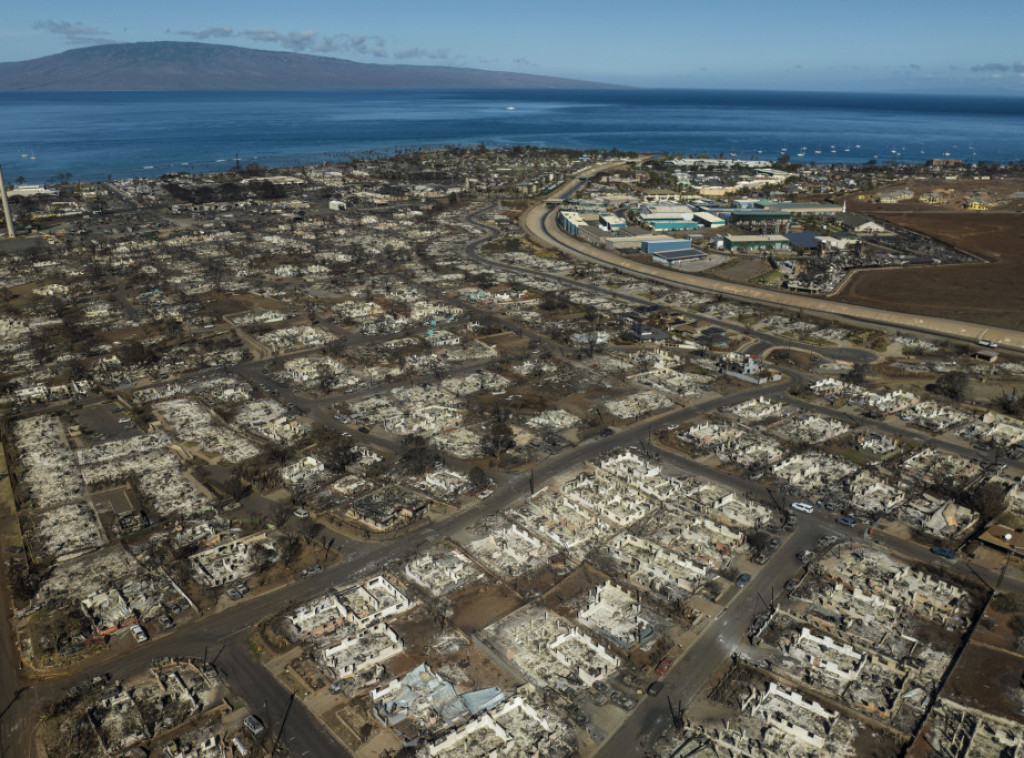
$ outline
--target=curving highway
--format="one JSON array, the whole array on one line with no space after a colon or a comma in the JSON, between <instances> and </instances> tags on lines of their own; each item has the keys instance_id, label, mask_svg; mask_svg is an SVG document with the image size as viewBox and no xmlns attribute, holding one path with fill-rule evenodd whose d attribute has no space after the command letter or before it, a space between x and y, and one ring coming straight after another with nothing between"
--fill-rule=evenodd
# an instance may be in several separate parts
<instances>
[{"instance_id":1,"label":"curving highway","mask_svg":"<svg viewBox=\"0 0 1024 758\"><path fill-rule=\"evenodd\" d=\"M589 170L522 214L520 224L525 233L540 245L554 248L573 256L664 284L685 286L691 289L717 294L746 302L802 311L830 318L840 318L871 325L912 331L974 343L981 339L995 342L1001 347L1024 350L1024 333L1006 329L941 318L894 312L881 309L836 302L786 292L766 290L755 286L718 280L625 259L616 253L597 248L567 234L556 225L558 207L548 207L547 200L566 200L587 183L585 178L611 166L605 164Z\"/></svg>"}]
</instances>

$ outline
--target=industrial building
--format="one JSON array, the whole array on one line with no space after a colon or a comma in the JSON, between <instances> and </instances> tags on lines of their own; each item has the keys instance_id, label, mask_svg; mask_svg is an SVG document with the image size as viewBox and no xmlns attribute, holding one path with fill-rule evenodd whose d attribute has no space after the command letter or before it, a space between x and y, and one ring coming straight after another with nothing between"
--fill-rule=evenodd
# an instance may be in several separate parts
<instances>
[{"instance_id":1,"label":"industrial building","mask_svg":"<svg viewBox=\"0 0 1024 758\"><path fill-rule=\"evenodd\" d=\"M645 203L640 206L638 215L641 223L656 231L697 229L700 224L694 220L694 211L688 206L675 203Z\"/></svg>"},{"instance_id":2,"label":"industrial building","mask_svg":"<svg viewBox=\"0 0 1024 758\"><path fill-rule=\"evenodd\" d=\"M625 229L627 225L625 220L619 216L614 214L601 214L599 220L599 226L603 229L610 232Z\"/></svg>"},{"instance_id":3,"label":"industrial building","mask_svg":"<svg viewBox=\"0 0 1024 758\"><path fill-rule=\"evenodd\" d=\"M707 261L709 257L703 250L686 250L657 253L652 256L652 261L663 265L674 266L690 263Z\"/></svg>"},{"instance_id":4,"label":"industrial building","mask_svg":"<svg viewBox=\"0 0 1024 758\"><path fill-rule=\"evenodd\" d=\"M833 215L841 212L845 212L845 205L841 207L833 204L825 203L803 202L759 201L757 207L765 210L785 212L796 214Z\"/></svg>"},{"instance_id":5,"label":"industrial building","mask_svg":"<svg viewBox=\"0 0 1024 758\"><path fill-rule=\"evenodd\" d=\"M730 224L737 227L768 234L782 234L788 230L791 218L791 213L783 211L756 209L746 210L732 210L727 214L723 213L723 217L727 215Z\"/></svg>"},{"instance_id":6,"label":"industrial building","mask_svg":"<svg viewBox=\"0 0 1024 758\"><path fill-rule=\"evenodd\" d=\"M587 226L587 222L585 221L580 213L573 211L560 210L557 217L558 225L568 233L574 236L578 235L581 227Z\"/></svg>"},{"instance_id":7,"label":"industrial building","mask_svg":"<svg viewBox=\"0 0 1024 758\"><path fill-rule=\"evenodd\" d=\"M700 225L711 228L717 227L725 225L725 220L716 214L705 211L694 212L694 218Z\"/></svg>"},{"instance_id":8,"label":"industrial building","mask_svg":"<svg viewBox=\"0 0 1024 758\"><path fill-rule=\"evenodd\" d=\"M776 250L785 251L790 249L789 241L785 236L779 235L725 235L716 237L712 239L717 246L730 252L750 252Z\"/></svg>"},{"instance_id":9,"label":"industrial building","mask_svg":"<svg viewBox=\"0 0 1024 758\"><path fill-rule=\"evenodd\" d=\"M640 249L643 254L650 254L667 253L685 251L691 249L691 241L688 239L677 239L669 237L662 237L660 238L641 240Z\"/></svg>"}]
</instances>

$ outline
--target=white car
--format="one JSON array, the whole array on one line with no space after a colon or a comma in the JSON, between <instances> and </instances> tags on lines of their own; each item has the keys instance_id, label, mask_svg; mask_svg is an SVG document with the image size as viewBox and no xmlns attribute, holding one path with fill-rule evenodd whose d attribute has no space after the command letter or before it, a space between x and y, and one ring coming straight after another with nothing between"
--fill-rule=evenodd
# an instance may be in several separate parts
<instances>
[{"instance_id":1,"label":"white car","mask_svg":"<svg viewBox=\"0 0 1024 758\"><path fill-rule=\"evenodd\" d=\"M294 515L298 518L306 519L310 516L309 512L304 508L299 508L294 511Z\"/></svg>"},{"instance_id":2,"label":"white car","mask_svg":"<svg viewBox=\"0 0 1024 758\"><path fill-rule=\"evenodd\" d=\"M806 513L813 513L814 507L810 504L802 502L794 502L790 505L792 509Z\"/></svg>"},{"instance_id":3,"label":"white car","mask_svg":"<svg viewBox=\"0 0 1024 758\"><path fill-rule=\"evenodd\" d=\"M136 624L132 624L129 628L138 643L142 643L148 640L148 635L141 625Z\"/></svg>"}]
</instances>

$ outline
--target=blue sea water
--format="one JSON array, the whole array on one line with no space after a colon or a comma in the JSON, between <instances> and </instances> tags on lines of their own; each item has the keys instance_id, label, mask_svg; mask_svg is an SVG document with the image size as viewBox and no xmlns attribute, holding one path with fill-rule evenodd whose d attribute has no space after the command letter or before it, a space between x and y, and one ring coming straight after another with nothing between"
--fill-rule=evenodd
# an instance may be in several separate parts
<instances>
[{"instance_id":1,"label":"blue sea water","mask_svg":"<svg viewBox=\"0 0 1024 758\"><path fill-rule=\"evenodd\" d=\"M776 158L783 150L799 162L916 162L941 157L1004 162L1024 158L1024 98L686 90L514 90L431 91L351 90L341 91L70 93L0 93L0 160L6 180L45 181L62 172L81 180L157 175L173 171L220 171L238 160L272 166L340 159L347 154L412 146L484 143L491 146L525 144L559 147Z\"/></svg>"}]
</instances>

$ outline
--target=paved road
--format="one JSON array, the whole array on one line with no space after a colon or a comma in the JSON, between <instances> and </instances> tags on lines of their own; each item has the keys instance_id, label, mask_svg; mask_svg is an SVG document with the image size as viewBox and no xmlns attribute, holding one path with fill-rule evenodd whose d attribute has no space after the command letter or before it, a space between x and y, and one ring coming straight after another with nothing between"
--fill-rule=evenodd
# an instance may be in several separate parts
<instances>
[{"instance_id":1,"label":"paved road","mask_svg":"<svg viewBox=\"0 0 1024 758\"><path fill-rule=\"evenodd\" d=\"M782 400L789 404L817 414L834 418L855 427L866 427L890 436L902 437L914 440L941 451L978 461L987 466L993 463L993 451L982 451L972 446L968 442L950 441L922 429L895 425L884 419L872 419L848 409L838 409L786 395ZM999 460L1001 466L1005 465L1005 471L1012 476L1024 473L1024 460L1008 459L1000 453Z\"/></svg>"},{"instance_id":2,"label":"paved road","mask_svg":"<svg viewBox=\"0 0 1024 758\"><path fill-rule=\"evenodd\" d=\"M820 538L826 535L837 536L844 542L878 547L884 551L908 561L931 565L957 577L975 582L979 579L991 589L1001 585L999 572L963 561L951 561L932 554L930 548L879 532L867 537L863 523L851 528L841 527L834 522L836 514L818 508L813 514L798 514L798 527L766 564L755 573L750 583L735 596L724 611L703 630L700 637L676 663L665 679L665 687L657 698L644 696L628 720L601 745L596 755L600 758L620 758L643 755L645 748L653 744L671 725L668 697L677 706L687 707L700 695L715 673L728 662L733 654L758 653L748 645L747 633L754 618L767 610L774 594L776 602L786 595L785 582L802 574L803 568L796 555L803 550L815 550ZM1018 577L1002 577L1001 589L1008 592L1024 592L1024 583Z\"/></svg>"},{"instance_id":3,"label":"paved road","mask_svg":"<svg viewBox=\"0 0 1024 758\"><path fill-rule=\"evenodd\" d=\"M601 758L617 758L642 754L645 747L654 743L671 724L668 699L676 706L686 707L697 697L718 669L726 664L734 653L741 653L747 646L747 633L755 617L767 611L773 595L777 600L785 594L785 583L802 572L803 566L796 558L797 553L806 549L814 549L822 536L833 531L823 519L805 519L802 515L798 527L744 588L734 597L725 610L705 627L699 638L675 664L671 672L664 678L665 687L658 697L644 697L628 721L603 744L597 754Z\"/></svg>"},{"instance_id":4,"label":"paved road","mask_svg":"<svg viewBox=\"0 0 1024 758\"><path fill-rule=\"evenodd\" d=\"M754 354L760 354L772 348L793 348L816 353L832 360L856 363L870 363L877 359L877 354L869 350L852 347L839 347L817 346L765 332L759 332L703 313L698 316L701 321L743 334L756 340L744 350ZM556 282L578 289L636 305L656 305L662 307L669 307L657 300L621 292L592 283L579 281L570 277L498 261L476 253L469 253L468 257L479 264L513 273ZM471 221L482 230L490 230L486 225ZM476 215L481 215L485 210Z\"/></svg>"},{"instance_id":5,"label":"paved road","mask_svg":"<svg viewBox=\"0 0 1024 758\"><path fill-rule=\"evenodd\" d=\"M593 247L563 232L556 224L557 209L540 202L521 215L520 223L525 232L542 245L554 247L575 257L594 262L665 284L683 285L690 288L727 296L732 299L818 314L831 318L839 317L869 324L912 331L975 343L982 338L996 342L1002 347L1024 350L1024 333L1001 328L989 327L948 319L893 312L777 291L768 291L754 286L711 279L625 259L615 253ZM552 195L552 199L566 199L586 183L582 181L572 181Z\"/></svg>"},{"instance_id":6,"label":"paved road","mask_svg":"<svg viewBox=\"0 0 1024 758\"><path fill-rule=\"evenodd\" d=\"M456 533L478 519L518 504L531 492L529 474L507 476L495 495L445 520L388 543L362 543L341 539L338 545L346 560L315 577L302 578L261 595L253 596L220 613L204 617L127 652L92 663L72 679L37 681L8 706L0 701L0 750L2 755L30 755L37 710L74 683L104 672L123 680L142 672L154 657L188 655L209 658L221 666L228 681L276 732L290 704L283 741L295 755L347 755L319 727L309 711L249 656L245 641L254 624L297 602L380 569L383 564L411 554L427 543L434 543ZM698 643L670 675L667 693L688 703L712 671L732 653L759 607L758 590L767 597L799 569L792 556L802 545L815 543L829 515L806 523L733 602L728 611L712 623ZM533 478L539 488L547 480L619 445L644 444L653 426L685 422L725 402L735 403L763 394L782 391L794 381L794 373L784 385L771 388L755 387L636 423L607 438L596 438L555 454L533 466ZM610 740L601 754L633 755L642 729L653 733L667 724L667 711L656 703L644 701L624 728ZM760 489L754 483L703 467L662 450L662 454L700 475L748 490ZM6 644L0 656L0 694L17 692L18 683ZM281 390L285 399L308 411L326 413L324 403ZM265 360L234 369L258 381L268 381L260 372ZM918 559L930 560L926 548L909 547ZM467 245L466 253L471 256L486 236ZM893 542L896 552L909 546ZM488 265L506 267L487 260ZM5 620L0 631L9 628ZM390 440L372 440L384 444Z\"/></svg>"},{"instance_id":7,"label":"paved road","mask_svg":"<svg viewBox=\"0 0 1024 758\"><path fill-rule=\"evenodd\" d=\"M142 672L153 658L165 656L192 656L227 662L226 680L254 707L283 701L287 693L246 653L246 639L254 625L292 605L380 569L387 562L410 555L426 544L435 543L459 532L482 517L497 513L519 504L530 494L530 474L524 473L510 477L497 493L488 499L477 502L453 516L388 543L363 543L342 540L337 546L346 559L315 577L300 578L264 594L252 596L222 612L203 617L128 651L98 660L79 672L75 678L38 682L10 708L5 723L20 730L18 738L9 742L9 755L29 755L26 740L35 726L34 712L74 683L104 673L123 680ZM618 446L645 443L653 426L686 422L723 403L720 397L685 408L677 409L631 425L608 437L596 437L546 458L532 467L535 487ZM289 746L300 755L322 756L324 735L314 729L289 729ZM309 724L316 720L297 699L292 705L288 723ZM741 402L765 392L763 387L753 387L730 396L730 402ZM339 747L330 754L345 755ZM255 668L262 673L244 673Z\"/></svg>"},{"instance_id":8,"label":"paved road","mask_svg":"<svg viewBox=\"0 0 1024 758\"><path fill-rule=\"evenodd\" d=\"M287 749L293 758L318 758L322 756L335 756L345 758L351 754L339 745L332 735L327 733L312 714L302 705L297 697L286 688L263 666L251 659L239 645L228 645L215 663L221 674L228 679L236 690L244 694L252 710L267 727L267 744L272 746L276 742Z\"/></svg>"}]
</instances>

